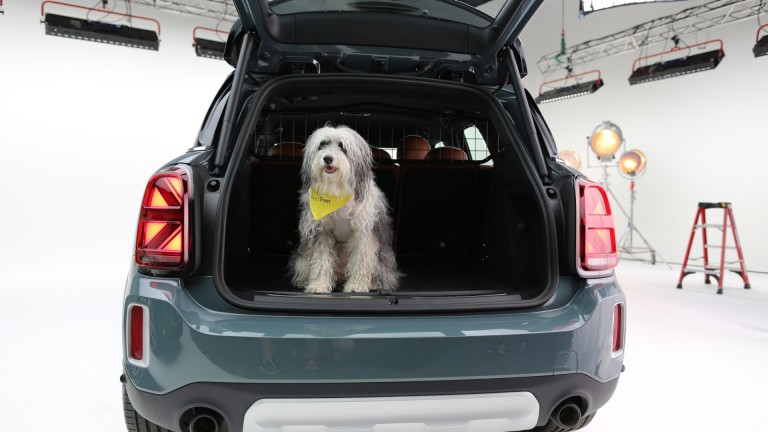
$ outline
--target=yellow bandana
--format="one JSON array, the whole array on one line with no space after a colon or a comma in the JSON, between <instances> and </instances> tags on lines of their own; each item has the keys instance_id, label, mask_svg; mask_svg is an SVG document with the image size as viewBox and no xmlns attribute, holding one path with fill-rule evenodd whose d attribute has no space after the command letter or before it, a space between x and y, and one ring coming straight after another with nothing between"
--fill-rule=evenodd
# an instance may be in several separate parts
<instances>
[{"instance_id":1,"label":"yellow bandana","mask_svg":"<svg viewBox=\"0 0 768 432\"><path fill-rule=\"evenodd\" d=\"M352 197L352 195L341 196L325 195L321 195L316 189L312 188L310 195L310 208L315 220L319 220L331 213L337 210L347 203Z\"/></svg>"}]
</instances>

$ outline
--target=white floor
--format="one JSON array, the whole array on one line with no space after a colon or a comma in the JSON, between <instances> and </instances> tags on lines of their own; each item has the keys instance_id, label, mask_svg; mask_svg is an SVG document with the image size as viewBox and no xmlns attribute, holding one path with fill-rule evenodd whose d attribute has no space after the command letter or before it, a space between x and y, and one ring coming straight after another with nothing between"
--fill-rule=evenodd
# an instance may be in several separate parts
<instances>
[{"instance_id":1,"label":"white floor","mask_svg":"<svg viewBox=\"0 0 768 432\"><path fill-rule=\"evenodd\" d=\"M764 412L768 395L768 274L750 274L753 290L743 290L738 276L731 274L725 277L725 294L716 296L714 285L704 285L701 275L687 276L683 290L675 289L680 268L627 262L620 265L618 275L628 298L628 328L625 364L627 368L612 399L585 431L644 431L767 431ZM0 415L3 431L78 431L118 432L124 430L120 394L120 320L123 275L109 275L84 279L74 274L61 276L42 274L22 278L4 274L0 315Z\"/></svg>"}]
</instances>

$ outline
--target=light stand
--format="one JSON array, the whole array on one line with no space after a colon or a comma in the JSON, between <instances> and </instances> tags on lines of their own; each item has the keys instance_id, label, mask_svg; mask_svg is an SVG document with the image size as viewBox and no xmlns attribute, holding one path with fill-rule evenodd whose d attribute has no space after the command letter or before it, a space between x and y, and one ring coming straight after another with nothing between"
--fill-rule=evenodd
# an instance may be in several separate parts
<instances>
[{"instance_id":1,"label":"light stand","mask_svg":"<svg viewBox=\"0 0 768 432\"><path fill-rule=\"evenodd\" d=\"M615 162L615 154L625 142L620 127L608 121L604 121L596 128L588 139L588 147L597 157L603 172L600 182L604 189L609 193L613 203L617 206L628 220L627 228L617 243L617 251L620 258L625 255L630 255L630 259L649 262L654 265L658 254L662 262L666 262L647 241L634 223L634 204L636 199L635 178L643 174L645 169L646 159L645 155L638 150L630 150L623 153L618 163ZM630 179L630 210L628 214L610 188L608 167L617 167L619 172ZM635 246L634 241L635 233L643 241L644 247ZM646 253L650 253L650 259L642 259L637 256Z\"/></svg>"},{"instance_id":2,"label":"light stand","mask_svg":"<svg viewBox=\"0 0 768 432\"><path fill-rule=\"evenodd\" d=\"M635 181L631 178L630 185L630 212L628 218L627 228L619 240L617 247L620 257L624 254L631 256L633 260L643 261L647 261L652 264L656 264L656 250L653 248L634 224L634 204L636 200ZM634 244L634 233L638 235L645 245L644 247L636 247ZM650 253L650 260L638 258L637 254Z\"/></svg>"},{"instance_id":3,"label":"light stand","mask_svg":"<svg viewBox=\"0 0 768 432\"><path fill-rule=\"evenodd\" d=\"M637 193L635 187L635 179L645 173L646 157L640 150L630 150L621 155L618 166L620 174L630 179L630 211L629 215L622 209L628 221L627 228L619 240L617 246L620 258L624 255L630 256L633 260L650 262L655 265L657 253L654 247L651 245L634 224L634 207L637 197ZM644 247L635 246L634 237L635 233L642 240ZM637 256L646 253L650 255L650 259L645 259ZM667 262L659 255L661 262Z\"/></svg>"}]
</instances>

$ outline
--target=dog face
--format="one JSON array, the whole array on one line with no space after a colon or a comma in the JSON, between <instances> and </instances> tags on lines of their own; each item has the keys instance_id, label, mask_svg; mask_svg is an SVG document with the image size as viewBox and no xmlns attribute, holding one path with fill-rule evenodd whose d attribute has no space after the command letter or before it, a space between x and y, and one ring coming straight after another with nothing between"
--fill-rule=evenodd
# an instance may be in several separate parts
<instances>
[{"instance_id":1,"label":"dog face","mask_svg":"<svg viewBox=\"0 0 768 432\"><path fill-rule=\"evenodd\" d=\"M342 126L336 128L327 126L315 131L307 141L302 170L302 177L305 189L313 186L321 193L339 196L354 194L357 200L361 197L364 186L372 177L371 173L372 157L371 151L366 141L352 129Z\"/></svg>"}]
</instances>

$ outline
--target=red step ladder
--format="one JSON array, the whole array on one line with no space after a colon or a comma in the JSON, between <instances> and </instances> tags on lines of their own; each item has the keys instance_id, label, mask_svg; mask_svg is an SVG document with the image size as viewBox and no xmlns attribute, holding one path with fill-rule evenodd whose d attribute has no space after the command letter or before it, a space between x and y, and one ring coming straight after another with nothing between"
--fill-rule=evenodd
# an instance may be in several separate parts
<instances>
[{"instance_id":1,"label":"red step ladder","mask_svg":"<svg viewBox=\"0 0 768 432\"><path fill-rule=\"evenodd\" d=\"M744 289L751 289L747 274L741 247L733 215L731 203L726 202L710 203L703 203L699 202L698 208L691 233L677 286L678 290L682 288L682 281L685 276L698 272L705 273L705 284L710 284L710 276L718 279L718 287L717 294L722 294L724 272L728 270L740 275L744 283ZM700 228L702 232L703 248L703 257L691 258L692 261L703 260L701 264L688 264L692 245L696 232ZM706 220L706 209L723 209L723 224L708 224ZM717 245L708 244L707 228L713 228L722 230L721 244ZM710 265L708 248L721 248L719 266ZM738 256L738 260L725 262L726 249L736 249ZM736 246L726 246L726 234L730 226ZM739 267L726 267L726 264L732 265L738 263Z\"/></svg>"}]
</instances>

